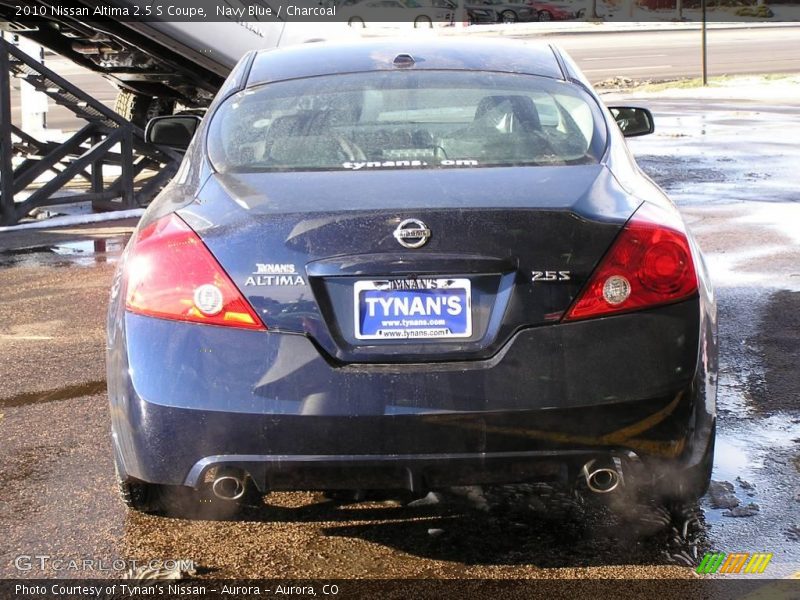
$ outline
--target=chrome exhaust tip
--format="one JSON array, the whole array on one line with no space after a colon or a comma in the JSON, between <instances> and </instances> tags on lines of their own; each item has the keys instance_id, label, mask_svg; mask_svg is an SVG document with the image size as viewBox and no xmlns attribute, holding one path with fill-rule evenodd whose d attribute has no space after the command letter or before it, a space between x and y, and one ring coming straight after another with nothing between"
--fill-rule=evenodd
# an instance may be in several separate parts
<instances>
[{"instance_id":1,"label":"chrome exhaust tip","mask_svg":"<svg viewBox=\"0 0 800 600\"><path fill-rule=\"evenodd\" d=\"M598 461L594 460L589 461L583 466L582 471L587 486L593 493L604 494L612 492L624 484L621 466L621 461L615 457L612 465L595 466Z\"/></svg>"},{"instance_id":2,"label":"chrome exhaust tip","mask_svg":"<svg viewBox=\"0 0 800 600\"><path fill-rule=\"evenodd\" d=\"M246 488L243 474L236 472L223 472L214 479L212 485L212 491L217 498L224 500L237 500L243 497Z\"/></svg>"}]
</instances>

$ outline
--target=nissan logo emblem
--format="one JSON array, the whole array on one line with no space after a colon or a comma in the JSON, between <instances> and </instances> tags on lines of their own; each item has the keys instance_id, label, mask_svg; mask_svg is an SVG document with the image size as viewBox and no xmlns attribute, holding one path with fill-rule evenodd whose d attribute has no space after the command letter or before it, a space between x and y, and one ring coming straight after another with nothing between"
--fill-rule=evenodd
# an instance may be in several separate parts
<instances>
[{"instance_id":1,"label":"nissan logo emblem","mask_svg":"<svg viewBox=\"0 0 800 600\"><path fill-rule=\"evenodd\" d=\"M404 247L412 249L419 248L426 244L431 236L431 231L421 220L411 219L402 220L393 233L396 240Z\"/></svg>"}]
</instances>

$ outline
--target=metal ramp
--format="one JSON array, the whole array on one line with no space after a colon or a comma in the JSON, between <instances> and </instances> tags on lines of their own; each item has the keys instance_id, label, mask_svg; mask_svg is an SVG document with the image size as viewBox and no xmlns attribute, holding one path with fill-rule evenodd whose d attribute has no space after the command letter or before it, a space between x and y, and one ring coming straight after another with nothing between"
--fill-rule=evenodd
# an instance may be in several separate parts
<instances>
[{"instance_id":1,"label":"metal ramp","mask_svg":"<svg viewBox=\"0 0 800 600\"><path fill-rule=\"evenodd\" d=\"M145 144L142 130L71 83L35 60L6 40L0 38L0 225L13 225L38 208L91 200L94 210L113 210L139 207L148 204L175 173L182 158L181 154L168 148ZM86 125L64 142L58 143L41 141L23 131L12 123L11 102L11 77L20 78L85 121ZM65 186L77 177L85 181L84 189L78 193L64 193ZM117 166L120 174L108 183L103 173L106 166ZM34 185L37 179L48 172L53 177L42 184ZM27 196L21 202L15 199L23 193Z\"/></svg>"}]
</instances>

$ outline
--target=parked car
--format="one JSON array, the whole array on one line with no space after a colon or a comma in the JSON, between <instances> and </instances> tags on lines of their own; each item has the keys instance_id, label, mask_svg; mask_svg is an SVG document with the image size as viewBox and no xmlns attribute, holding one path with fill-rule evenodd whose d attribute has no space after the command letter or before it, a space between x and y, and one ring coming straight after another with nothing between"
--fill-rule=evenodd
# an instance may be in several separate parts
<instances>
[{"instance_id":1,"label":"parked car","mask_svg":"<svg viewBox=\"0 0 800 600\"><path fill-rule=\"evenodd\" d=\"M445 0L345 0L337 8L337 17L345 21L351 26L366 27L368 23L384 22L407 23L412 23L415 28L420 27L432 28L434 23L447 22L452 21L452 14L451 5Z\"/></svg>"},{"instance_id":2,"label":"parked car","mask_svg":"<svg viewBox=\"0 0 800 600\"><path fill-rule=\"evenodd\" d=\"M524 22L537 20L537 14L534 9L522 0L481 0L476 2L467 2L466 7L468 12L474 23L507 23Z\"/></svg>"},{"instance_id":3,"label":"parked car","mask_svg":"<svg viewBox=\"0 0 800 600\"><path fill-rule=\"evenodd\" d=\"M397 490L416 495L451 486L547 480L596 498L696 500L708 487L714 451L717 350L715 302L702 254L673 203L636 165L622 136L648 135L655 128L649 110L625 106L607 109L567 54L555 46L492 40L422 39L317 44L248 53L236 67L200 124L194 115L160 117L145 132L150 142L188 148L175 180L149 206L121 259L112 286L108 317L108 382L114 458L123 500L134 509L180 511L179 497L222 511L276 490Z\"/></svg>"},{"instance_id":4,"label":"parked car","mask_svg":"<svg viewBox=\"0 0 800 600\"><path fill-rule=\"evenodd\" d=\"M538 21L568 20L582 18L586 8L576 9L570 5L564 4L559 4L548 2L541 2L537 0L529 0L528 4L534 9Z\"/></svg>"}]
</instances>

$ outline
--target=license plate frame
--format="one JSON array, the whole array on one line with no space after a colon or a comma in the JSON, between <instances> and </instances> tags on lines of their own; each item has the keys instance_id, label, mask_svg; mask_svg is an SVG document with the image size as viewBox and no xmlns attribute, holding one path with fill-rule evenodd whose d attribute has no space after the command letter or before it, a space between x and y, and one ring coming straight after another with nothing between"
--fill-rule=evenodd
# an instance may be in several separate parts
<instances>
[{"instance_id":1,"label":"license plate frame","mask_svg":"<svg viewBox=\"0 0 800 600\"><path fill-rule=\"evenodd\" d=\"M353 287L354 321L354 335L357 340L394 340L398 341L451 340L461 340L472 336L472 283L468 278L432 276L434 277L358 280Z\"/></svg>"}]
</instances>

